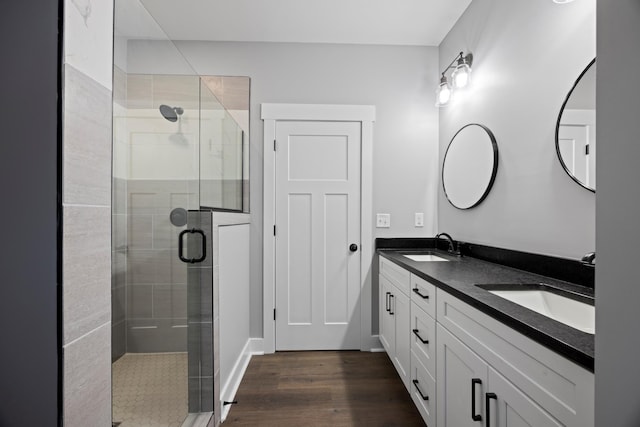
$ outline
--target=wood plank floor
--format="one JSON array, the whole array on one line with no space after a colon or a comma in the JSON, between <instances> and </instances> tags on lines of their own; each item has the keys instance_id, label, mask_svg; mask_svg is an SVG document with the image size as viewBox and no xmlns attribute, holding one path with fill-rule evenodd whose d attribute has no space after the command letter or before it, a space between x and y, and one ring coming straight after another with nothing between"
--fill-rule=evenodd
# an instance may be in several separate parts
<instances>
[{"instance_id":1,"label":"wood plank floor","mask_svg":"<svg viewBox=\"0 0 640 427\"><path fill-rule=\"evenodd\" d=\"M402 383L386 353L370 353L355 351L309 351L305 352L280 352L273 354L253 357L236 395L237 404L232 407L223 426L372 426L388 427L397 426L408 427L425 425L409 394Z\"/></svg>"}]
</instances>

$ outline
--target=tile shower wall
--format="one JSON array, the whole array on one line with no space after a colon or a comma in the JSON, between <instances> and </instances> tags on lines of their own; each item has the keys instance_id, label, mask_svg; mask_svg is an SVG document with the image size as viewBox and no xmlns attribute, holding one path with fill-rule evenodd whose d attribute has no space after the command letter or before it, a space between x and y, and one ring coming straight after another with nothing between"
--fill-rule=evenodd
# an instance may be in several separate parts
<instances>
[{"instance_id":1,"label":"tile shower wall","mask_svg":"<svg viewBox=\"0 0 640 427\"><path fill-rule=\"evenodd\" d=\"M65 426L90 426L106 427L111 425L111 306L110 302L111 260L111 217L112 65L113 2L109 0L94 2L88 7L82 2L66 0L64 6L63 123L62 139L63 223L62 271L63 355L63 422Z\"/></svg>"},{"instance_id":2,"label":"tile shower wall","mask_svg":"<svg viewBox=\"0 0 640 427\"><path fill-rule=\"evenodd\" d=\"M186 227L176 227L169 222L169 215L173 208L187 208L197 202L196 182L171 180L127 180L127 238L126 313L127 333L126 342L127 352L170 352L187 351L187 267L178 259L178 234Z\"/></svg>"}]
</instances>

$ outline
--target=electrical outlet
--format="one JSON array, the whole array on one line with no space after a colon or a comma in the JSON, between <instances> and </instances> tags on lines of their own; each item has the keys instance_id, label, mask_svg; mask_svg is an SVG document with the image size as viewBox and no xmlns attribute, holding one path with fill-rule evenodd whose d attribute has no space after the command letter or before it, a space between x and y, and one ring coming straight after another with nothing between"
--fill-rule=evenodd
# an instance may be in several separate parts
<instances>
[{"instance_id":1,"label":"electrical outlet","mask_svg":"<svg viewBox=\"0 0 640 427\"><path fill-rule=\"evenodd\" d=\"M415 227L423 227L424 225L424 214L422 213L415 213Z\"/></svg>"},{"instance_id":2,"label":"electrical outlet","mask_svg":"<svg viewBox=\"0 0 640 427\"><path fill-rule=\"evenodd\" d=\"M378 213L376 219L376 227L379 228L390 228L390 214L386 214Z\"/></svg>"}]
</instances>

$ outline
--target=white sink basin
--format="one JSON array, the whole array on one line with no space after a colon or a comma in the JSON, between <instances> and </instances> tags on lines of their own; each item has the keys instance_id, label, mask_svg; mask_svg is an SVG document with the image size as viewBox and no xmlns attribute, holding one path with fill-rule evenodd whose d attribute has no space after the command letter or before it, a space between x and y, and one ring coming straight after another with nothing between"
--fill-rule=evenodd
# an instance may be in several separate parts
<instances>
[{"instance_id":1,"label":"white sink basin","mask_svg":"<svg viewBox=\"0 0 640 427\"><path fill-rule=\"evenodd\" d=\"M579 330L595 335L595 306L585 303L551 292L543 290L489 290L489 292L553 319Z\"/></svg>"},{"instance_id":2,"label":"white sink basin","mask_svg":"<svg viewBox=\"0 0 640 427\"><path fill-rule=\"evenodd\" d=\"M405 257L418 262L425 262L444 261L448 261L450 260L431 254L416 254L414 255L402 255Z\"/></svg>"}]
</instances>

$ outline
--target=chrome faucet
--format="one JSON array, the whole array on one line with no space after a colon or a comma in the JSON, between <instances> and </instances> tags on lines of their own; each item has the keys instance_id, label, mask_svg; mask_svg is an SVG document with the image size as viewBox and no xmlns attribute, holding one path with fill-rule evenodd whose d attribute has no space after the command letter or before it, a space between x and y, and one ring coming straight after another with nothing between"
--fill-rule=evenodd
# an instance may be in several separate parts
<instances>
[{"instance_id":1,"label":"chrome faucet","mask_svg":"<svg viewBox=\"0 0 640 427\"><path fill-rule=\"evenodd\" d=\"M458 250L456 250L452 237L447 233L442 232L444 233L439 233L434 237L437 239L442 238L440 237L445 238L448 242L449 247L448 248L448 252L456 255L460 256L461 254L458 246Z\"/></svg>"},{"instance_id":2,"label":"chrome faucet","mask_svg":"<svg viewBox=\"0 0 640 427\"><path fill-rule=\"evenodd\" d=\"M596 253L594 252L589 252L582 257L581 262L585 265L591 266L595 266L595 261Z\"/></svg>"}]
</instances>

